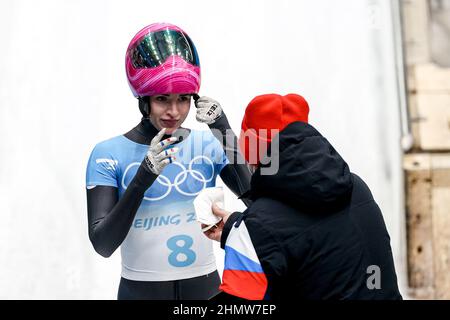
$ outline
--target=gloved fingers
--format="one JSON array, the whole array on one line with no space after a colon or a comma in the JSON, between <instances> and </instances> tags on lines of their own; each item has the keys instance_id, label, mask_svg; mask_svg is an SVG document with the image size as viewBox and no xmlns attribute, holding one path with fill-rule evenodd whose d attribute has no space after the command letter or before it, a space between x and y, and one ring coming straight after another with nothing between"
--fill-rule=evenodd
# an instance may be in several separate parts
<instances>
[{"instance_id":1,"label":"gloved fingers","mask_svg":"<svg viewBox=\"0 0 450 320\"><path fill-rule=\"evenodd\" d=\"M216 103L218 102L213 99L205 96L201 96L196 102L197 107L200 108L205 108L212 104L218 104Z\"/></svg>"},{"instance_id":2,"label":"gloved fingers","mask_svg":"<svg viewBox=\"0 0 450 320\"><path fill-rule=\"evenodd\" d=\"M196 120L200 122L207 122L205 121L210 120L202 114L201 113L197 113L196 116Z\"/></svg>"},{"instance_id":3,"label":"gloved fingers","mask_svg":"<svg viewBox=\"0 0 450 320\"><path fill-rule=\"evenodd\" d=\"M168 158L172 157L173 159L172 155L178 152L179 150L179 148L175 147L176 148L172 148L164 150L157 155L156 158L157 161L161 161Z\"/></svg>"},{"instance_id":4,"label":"gloved fingers","mask_svg":"<svg viewBox=\"0 0 450 320\"><path fill-rule=\"evenodd\" d=\"M165 159L160 162L161 166L164 167L173 162L173 161L171 157L170 157L166 159Z\"/></svg>"},{"instance_id":5,"label":"gloved fingers","mask_svg":"<svg viewBox=\"0 0 450 320\"><path fill-rule=\"evenodd\" d=\"M201 122L202 123L208 123L206 124L214 123L216 119L220 117L221 113L222 112L216 112L216 105L213 105L214 108L206 109L196 109L198 110L196 116L197 121Z\"/></svg>"},{"instance_id":6,"label":"gloved fingers","mask_svg":"<svg viewBox=\"0 0 450 320\"><path fill-rule=\"evenodd\" d=\"M166 131L166 128L162 128L158 133L152 140L151 142L151 146L158 144L160 142Z\"/></svg>"},{"instance_id":7,"label":"gloved fingers","mask_svg":"<svg viewBox=\"0 0 450 320\"><path fill-rule=\"evenodd\" d=\"M199 97L199 99L195 100L195 104L197 108L206 108L211 104L218 104L216 103L218 102L213 99L206 96L201 96L203 97Z\"/></svg>"},{"instance_id":8,"label":"gloved fingers","mask_svg":"<svg viewBox=\"0 0 450 320\"><path fill-rule=\"evenodd\" d=\"M151 148L154 153L154 154L158 154L162 152L166 147L178 141L178 137L171 137L159 142L155 145L151 146Z\"/></svg>"}]
</instances>

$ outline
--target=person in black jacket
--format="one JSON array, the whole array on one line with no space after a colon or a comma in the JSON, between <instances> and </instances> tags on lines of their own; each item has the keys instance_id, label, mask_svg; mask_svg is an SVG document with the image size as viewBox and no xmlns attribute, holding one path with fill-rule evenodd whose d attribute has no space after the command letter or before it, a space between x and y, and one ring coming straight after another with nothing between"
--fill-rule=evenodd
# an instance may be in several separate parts
<instances>
[{"instance_id":1,"label":"person in black jacket","mask_svg":"<svg viewBox=\"0 0 450 320\"><path fill-rule=\"evenodd\" d=\"M250 164L253 153L253 167L257 169L252 176L249 196L253 203L246 211L230 214L213 204L213 212L223 218L221 223L204 233L211 239L219 241L225 250L225 265L221 287L223 294L248 299L290 300L295 299L331 299L335 300L356 299L402 299L398 286L389 237L382 214L367 185L360 177L351 172L347 164L328 141L314 127L307 123L309 108L307 102L299 95L290 94L286 96L266 95L256 97L247 107L242 125L241 150ZM265 150L260 144L253 147L244 138L249 129L258 140L271 142ZM279 134L262 137L258 134L264 129L280 129ZM273 162L278 162L278 170L273 174L267 174L266 170Z\"/></svg>"}]
</instances>

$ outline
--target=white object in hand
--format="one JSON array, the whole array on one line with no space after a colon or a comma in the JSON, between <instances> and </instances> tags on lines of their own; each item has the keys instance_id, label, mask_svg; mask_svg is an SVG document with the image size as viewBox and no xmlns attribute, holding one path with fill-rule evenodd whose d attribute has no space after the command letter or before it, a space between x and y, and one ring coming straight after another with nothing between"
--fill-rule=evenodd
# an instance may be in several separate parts
<instances>
[{"instance_id":1,"label":"white object in hand","mask_svg":"<svg viewBox=\"0 0 450 320\"><path fill-rule=\"evenodd\" d=\"M202 229L203 233L208 230L214 226L223 219L213 214L212 209L212 204L215 203L221 208L225 207L224 206L224 193L222 187L209 187L211 188L206 188L201 191L193 202L196 214L196 220L200 223L208 226Z\"/></svg>"}]
</instances>

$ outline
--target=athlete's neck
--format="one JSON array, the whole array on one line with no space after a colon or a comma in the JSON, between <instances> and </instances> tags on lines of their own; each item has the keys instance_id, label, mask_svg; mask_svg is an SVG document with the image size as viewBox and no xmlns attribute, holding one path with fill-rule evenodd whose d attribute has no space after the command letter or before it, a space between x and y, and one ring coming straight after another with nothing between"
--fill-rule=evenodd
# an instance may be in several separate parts
<instances>
[{"instance_id":1,"label":"athlete's neck","mask_svg":"<svg viewBox=\"0 0 450 320\"><path fill-rule=\"evenodd\" d=\"M133 141L137 143L150 145L151 141L156 135L159 131L151 122L148 118L142 118L140 123L134 128L125 134L123 135ZM172 136L178 136L180 142L188 136L191 130L184 128L179 127L176 131L169 135L164 135L161 141Z\"/></svg>"},{"instance_id":2,"label":"athlete's neck","mask_svg":"<svg viewBox=\"0 0 450 320\"><path fill-rule=\"evenodd\" d=\"M150 118L142 118L140 123L135 127L140 134L145 137L152 138L159 132L158 130L152 123L149 119Z\"/></svg>"}]
</instances>

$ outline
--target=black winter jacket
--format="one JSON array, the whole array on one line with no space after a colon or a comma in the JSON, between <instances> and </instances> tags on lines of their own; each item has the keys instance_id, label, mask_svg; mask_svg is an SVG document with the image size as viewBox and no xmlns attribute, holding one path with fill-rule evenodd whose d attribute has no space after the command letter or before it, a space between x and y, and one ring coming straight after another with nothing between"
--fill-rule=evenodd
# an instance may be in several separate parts
<instances>
[{"instance_id":1,"label":"black winter jacket","mask_svg":"<svg viewBox=\"0 0 450 320\"><path fill-rule=\"evenodd\" d=\"M264 296L273 300L302 299L402 299L398 288L389 236L381 212L368 187L361 178L350 172L349 167L327 140L311 125L301 122L294 122L279 133L279 171L273 175L262 175L259 167L252 177L250 197L254 202L244 213L232 213L225 225L222 235L221 246L225 247L230 230L244 221L267 281L267 288Z\"/></svg>"}]
</instances>

